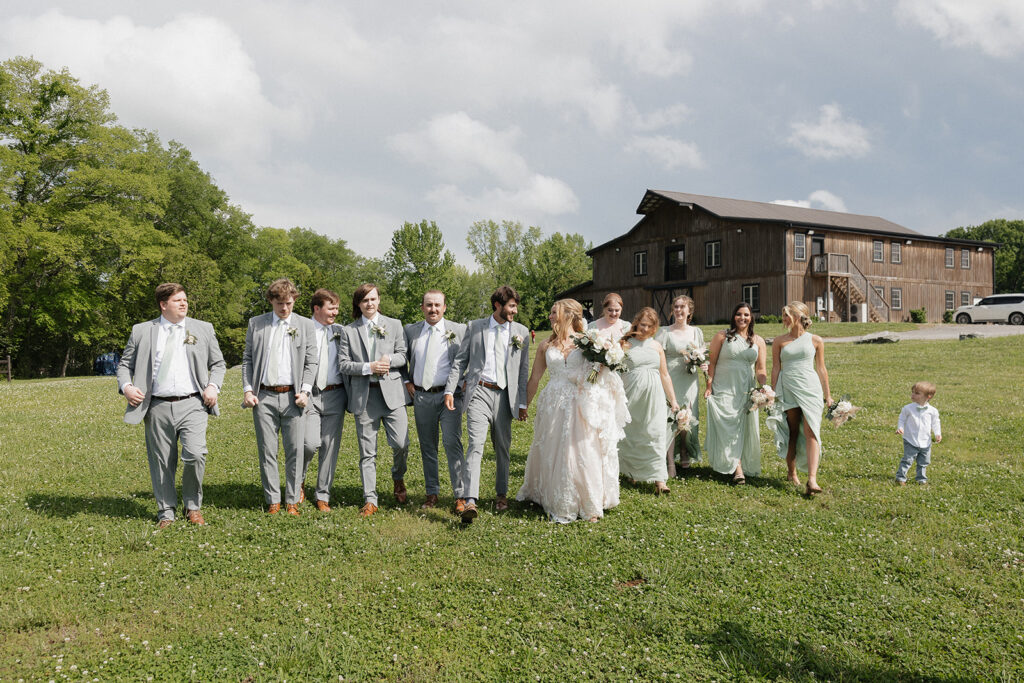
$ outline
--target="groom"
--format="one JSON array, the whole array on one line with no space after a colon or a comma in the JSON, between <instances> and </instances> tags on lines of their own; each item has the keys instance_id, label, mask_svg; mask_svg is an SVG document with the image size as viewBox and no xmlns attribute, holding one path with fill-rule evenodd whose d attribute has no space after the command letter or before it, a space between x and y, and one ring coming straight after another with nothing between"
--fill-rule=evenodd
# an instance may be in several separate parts
<instances>
[{"instance_id":1,"label":"groom","mask_svg":"<svg viewBox=\"0 0 1024 683\"><path fill-rule=\"evenodd\" d=\"M530 338L526 327L512 321L518 310L519 295L512 287L505 285L497 288L491 297L492 315L469 323L463 342L453 362L445 387L444 403L447 410L455 410L454 393L459 383L465 381L464 402L469 443L466 466L469 481L463 510L456 509L461 515L463 522L469 523L476 517L482 455L489 426L496 456L496 511L508 509L507 497L512 417L524 422L527 416L526 391L529 368L528 350Z\"/></svg>"}]
</instances>

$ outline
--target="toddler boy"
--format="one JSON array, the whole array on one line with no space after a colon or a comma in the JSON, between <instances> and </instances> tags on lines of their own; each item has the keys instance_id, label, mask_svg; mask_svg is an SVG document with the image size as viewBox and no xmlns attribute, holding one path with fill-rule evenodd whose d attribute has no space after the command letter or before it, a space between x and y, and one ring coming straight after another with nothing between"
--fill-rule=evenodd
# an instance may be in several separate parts
<instances>
[{"instance_id":1,"label":"toddler boy","mask_svg":"<svg viewBox=\"0 0 1024 683\"><path fill-rule=\"evenodd\" d=\"M896 473L896 482L901 486L906 485L908 469L916 461L916 481L920 484L927 484L926 469L930 462L930 452L933 433L935 444L942 441L939 411L928 403L936 392L936 386L931 382L920 381L911 386L911 402L903 407L898 420L897 433L903 436L904 453Z\"/></svg>"}]
</instances>

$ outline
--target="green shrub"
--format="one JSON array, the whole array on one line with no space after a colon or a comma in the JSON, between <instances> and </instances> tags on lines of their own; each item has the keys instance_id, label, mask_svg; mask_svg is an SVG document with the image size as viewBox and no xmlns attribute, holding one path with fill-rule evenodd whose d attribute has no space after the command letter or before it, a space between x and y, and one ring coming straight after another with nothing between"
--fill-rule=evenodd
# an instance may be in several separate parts
<instances>
[{"instance_id":1,"label":"green shrub","mask_svg":"<svg viewBox=\"0 0 1024 683\"><path fill-rule=\"evenodd\" d=\"M910 312L911 322L918 323L925 323L927 320L926 308L911 309Z\"/></svg>"},{"instance_id":2,"label":"green shrub","mask_svg":"<svg viewBox=\"0 0 1024 683\"><path fill-rule=\"evenodd\" d=\"M943 323L953 323L953 310L947 310L943 313L943 317L942 319Z\"/></svg>"},{"instance_id":3,"label":"green shrub","mask_svg":"<svg viewBox=\"0 0 1024 683\"><path fill-rule=\"evenodd\" d=\"M781 323L782 319L780 315L772 314L762 314L756 318L756 323L760 324L777 323Z\"/></svg>"}]
</instances>

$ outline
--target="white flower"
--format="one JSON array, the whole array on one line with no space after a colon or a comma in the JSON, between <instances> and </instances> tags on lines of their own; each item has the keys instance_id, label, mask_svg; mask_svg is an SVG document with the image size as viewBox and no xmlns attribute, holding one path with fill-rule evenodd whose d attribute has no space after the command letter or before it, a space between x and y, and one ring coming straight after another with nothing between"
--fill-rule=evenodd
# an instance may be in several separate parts
<instances>
[{"instance_id":1,"label":"white flower","mask_svg":"<svg viewBox=\"0 0 1024 683\"><path fill-rule=\"evenodd\" d=\"M606 357L609 362L616 365L624 361L625 353L621 347L617 345L613 345L606 351Z\"/></svg>"},{"instance_id":2,"label":"white flower","mask_svg":"<svg viewBox=\"0 0 1024 683\"><path fill-rule=\"evenodd\" d=\"M842 413L846 413L850 411L852 407L851 401L841 400L836 407L836 412Z\"/></svg>"},{"instance_id":3,"label":"white flower","mask_svg":"<svg viewBox=\"0 0 1024 683\"><path fill-rule=\"evenodd\" d=\"M603 337L601 343L601 345L604 350L611 350L613 343L611 339L607 337Z\"/></svg>"}]
</instances>

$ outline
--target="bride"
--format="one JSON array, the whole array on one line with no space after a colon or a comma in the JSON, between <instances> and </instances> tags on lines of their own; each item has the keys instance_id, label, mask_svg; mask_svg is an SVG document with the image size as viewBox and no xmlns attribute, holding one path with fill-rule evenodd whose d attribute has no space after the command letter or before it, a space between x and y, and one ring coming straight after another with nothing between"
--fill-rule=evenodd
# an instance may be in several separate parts
<instances>
[{"instance_id":1,"label":"bride","mask_svg":"<svg viewBox=\"0 0 1024 683\"><path fill-rule=\"evenodd\" d=\"M619 376L606 368L602 369L595 383L586 381L592 366L574 345L571 334L583 332L582 306L574 300L564 299L554 303L549 316L554 333L538 346L527 389L527 405L533 400L545 369L549 372L549 381L538 397L533 440L525 468L524 483L517 495L517 501L529 500L541 505L553 521L566 524L580 518L595 522L619 502L617 443L623 436L623 426L629 419L622 382Z\"/></svg>"}]
</instances>

